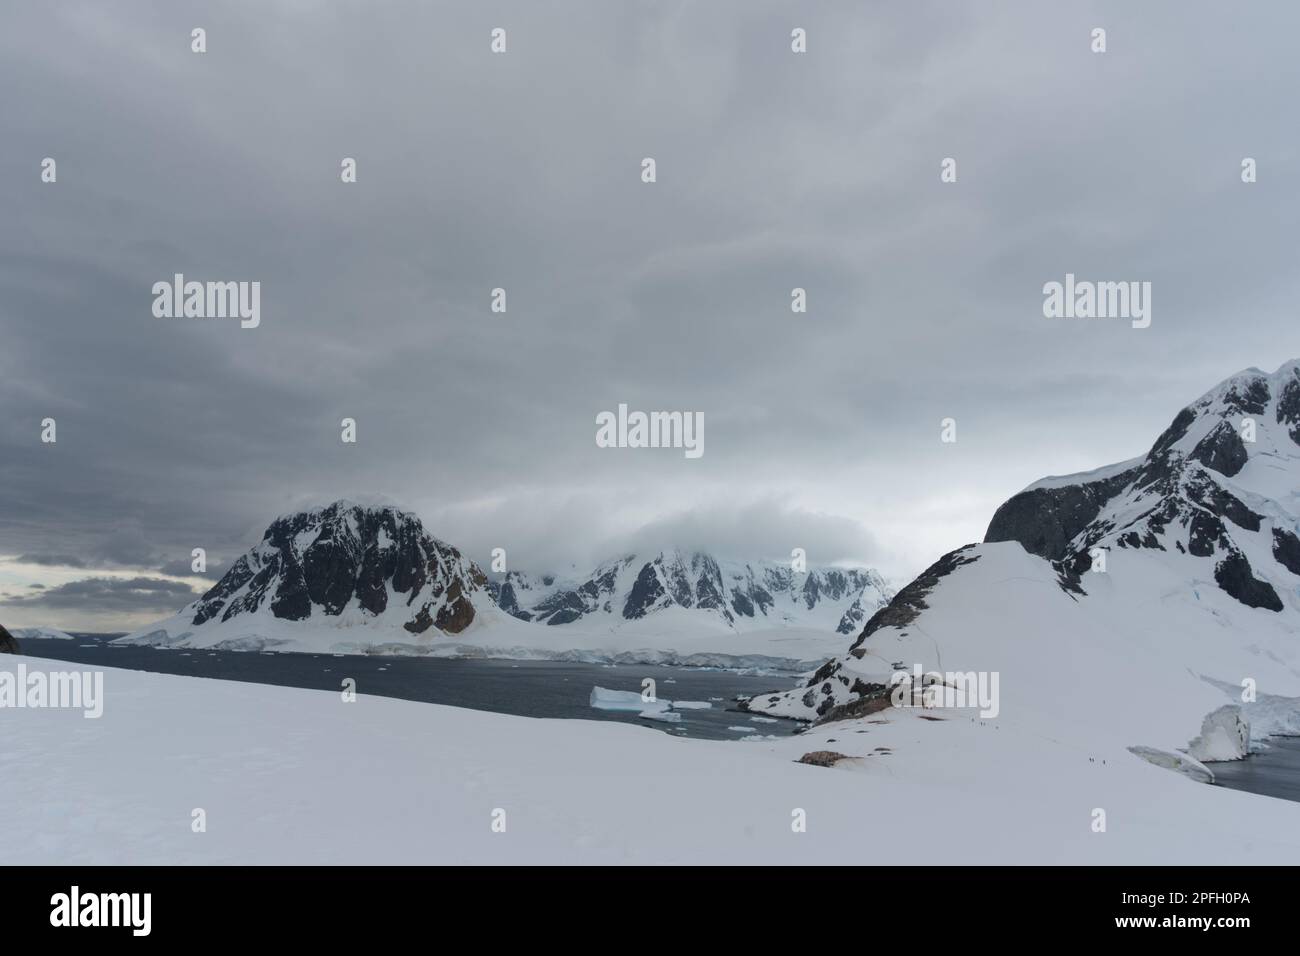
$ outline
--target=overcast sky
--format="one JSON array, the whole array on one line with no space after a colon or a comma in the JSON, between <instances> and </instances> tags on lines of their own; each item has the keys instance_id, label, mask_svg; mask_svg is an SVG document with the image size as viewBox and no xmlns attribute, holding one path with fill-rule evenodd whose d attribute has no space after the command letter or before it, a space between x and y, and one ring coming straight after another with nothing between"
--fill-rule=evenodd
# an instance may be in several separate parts
<instances>
[{"instance_id":1,"label":"overcast sky","mask_svg":"<svg viewBox=\"0 0 1300 956\"><path fill-rule=\"evenodd\" d=\"M518 569L582 569L622 551L671 543L742 557L873 564L902 583L945 551L981 537L996 505L1040 476L1088 469L1143 453L1180 407L1234 371L1299 356L1296 258L1300 9L1295 4L838 2L190 3L87 1L0 6L0 624L124 630L170 613L190 599L189 551L205 546L216 568L256 542L275 515L348 495L388 499L420 514L431 531L484 563L498 546ZM1042 286L1065 276L1152 282L1152 323L1044 318ZM261 282L261 324L153 317L151 286L179 272L191 279ZM595 415L618 406L703 412L706 453L596 447ZM490 53L491 28L507 29L507 54ZM357 159L358 183L339 181L343 156ZM341 418L357 419L357 444L340 442ZM807 288L808 313L790 312L793 287ZM807 54L790 52L792 28L807 29ZM957 443L940 443L942 418L957 419ZM492 288L507 289L507 313L489 311ZM206 28L208 53L191 53L192 28ZM1258 183L1240 182L1245 156L1258 160ZM944 157L957 159L957 183L939 181ZM57 160L57 183L41 183L42 158ZM1107 53L1091 52L1093 27L1107 29ZM642 158L657 160L657 183L641 182ZM42 419L57 420L57 443L41 443Z\"/></svg>"}]
</instances>

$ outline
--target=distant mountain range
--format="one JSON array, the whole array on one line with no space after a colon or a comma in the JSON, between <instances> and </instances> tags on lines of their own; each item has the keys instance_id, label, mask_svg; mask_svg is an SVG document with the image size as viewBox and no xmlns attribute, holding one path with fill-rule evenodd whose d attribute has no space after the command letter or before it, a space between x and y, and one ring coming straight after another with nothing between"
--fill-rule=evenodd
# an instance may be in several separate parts
<instances>
[{"instance_id":1,"label":"distant mountain range","mask_svg":"<svg viewBox=\"0 0 1300 956\"><path fill-rule=\"evenodd\" d=\"M540 577L512 571L499 581L490 581L488 587L500 608L518 619L560 626L582 620L634 621L673 607L698 610L739 630L777 626L823 627L846 635L854 633L875 610L885 605L893 592L875 570L816 567L797 573L790 565L771 562L744 563L720 560L705 552L663 551L647 558L631 555L603 564L579 581L564 581L550 575Z\"/></svg>"},{"instance_id":2,"label":"distant mountain range","mask_svg":"<svg viewBox=\"0 0 1300 956\"><path fill-rule=\"evenodd\" d=\"M388 644L460 635L481 623L507 618L536 627L582 624L607 629L650 619L671 610L674 630L690 629L689 620L735 632L776 628L801 628L849 635L893 596L885 580L873 570L818 567L799 573L786 564L724 562L702 552L665 551L646 558L631 555L606 563L578 581L516 571L491 579L459 549L430 535L417 516L393 507L341 500L326 506L281 517L272 522L258 544L235 561L213 588L173 618L124 637L127 643L185 644L221 632L224 646L265 647L266 641L240 642L239 633L256 634L294 624L333 627L360 641L359 628L377 628L373 642Z\"/></svg>"}]
</instances>

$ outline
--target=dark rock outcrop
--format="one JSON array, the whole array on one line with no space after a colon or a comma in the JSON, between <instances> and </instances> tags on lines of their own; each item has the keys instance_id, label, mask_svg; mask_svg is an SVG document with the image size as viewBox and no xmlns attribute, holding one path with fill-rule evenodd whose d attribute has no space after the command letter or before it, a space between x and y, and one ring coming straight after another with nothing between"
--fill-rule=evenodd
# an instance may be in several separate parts
<instances>
[{"instance_id":1,"label":"dark rock outcrop","mask_svg":"<svg viewBox=\"0 0 1300 956\"><path fill-rule=\"evenodd\" d=\"M1192 517L1189 527L1188 552L1194 556L1208 557L1214 554L1217 546L1225 543L1225 528L1221 521L1213 515L1203 511L1197 511Z\"/></svg>"},{"instance_id":2,"label":"dark rock outcrop","mask_svg":"<svg viewBox=\"0 0 1300 956\"><path fill-rule=\"evenodd\" d=\"M1250 607L1263 608L1279 613L1284 606L1272 585L1255 577L1249 561L1239 552L1233 552L1217 564L1215 570L1215 580L1224 591L1242 603Z\"/></svg>"},{"instance_id":3,"label":"dark rock outcrop","mask_svg":"<svg viewBox=\"0 0 1300 956\"><path fill-rule=\"evenodd\" d=\"M1093 482L1052 488L1036 488L1017 494L997 509L983 539L989 543L1008 541L1018 542L1030 553L1055 561L1065 557L1070 542L1098 517L1103 505L1135 478L1138 469L1132 469L1110 478Z\"/></svg>"},{"instance_id":4,"label":"dark rock outcrop","mask_svg":"<svg viewBox=\"0 0 1300 956\"><path fill-rule=\"evenodd\" d=\"M1222 421L1196 445L1190 457L1211 469L1229 477L1237 475L1248 461L1248 455L1244 442L1238 430L1228 421Z\"/></svg>"},{"instance_id":5,"label":"dark rock outcrop","mask_svg":"<svg viewBox=\"0 0 1300 956\"><path fill-rule=\"evenodd\" d=\"M0 626L0 653L20 654L21 652L18 642L3 626Z\"/></svg>"},{"instance_id":6,"label":"dark rock outcrop","mask_svg":"<svg viewBox=\"0 0 1300 956\"><path fill-rule=\"evenodd\" d=\"M625 603L623 617L630 620L643 618L653 605L659 602L667 593L652 564L648 563L642 567Z\"/></svg>"},{"instance_id":7,"label":"dark rock outcrop","mask_svg":"<svg viewBox=\"0 0 1300 956\"><path fill-rule=\"evenodd\" d=\"M873 685L873 689L850 701L819 711L818 723L828 723L866 716L893 707L892 690L884 685Z\"/></svg>"},{"instance_id":8,"label":"dark rock outcrop","mask_svg":"<svg viewBox=\"0 0 1300 956\"><path fill-rule=\"evenodd\" d=\"M832 767L841 760L850 759L847 755L827 750L807 752L795 762L821 767Z\"/></svg>"},{"instance_id":9,"label":"dark rock outcrop","mask_svg":"<svg viewBox=\"0 0 1300 956\"><path fill-rule=\"evenodd\" d=\"M1293 574L1300 575L1300 539L1292 532L1283 529L1273 528L1273 554L1276 560Z\"/></svg>"},{"instance_id":10,"label":"dark rock outcrop","mask_svg":"<svg viewBox=\"0 0 1300 956\"><path fill-rule=\"evenodd\" d=\"M1297 369L1281 391L1276 410L1276 419L1278 423L1288 426L1288 435L1296 444L1300 445L1300 369Z\"/></svg>"}]
</instances>

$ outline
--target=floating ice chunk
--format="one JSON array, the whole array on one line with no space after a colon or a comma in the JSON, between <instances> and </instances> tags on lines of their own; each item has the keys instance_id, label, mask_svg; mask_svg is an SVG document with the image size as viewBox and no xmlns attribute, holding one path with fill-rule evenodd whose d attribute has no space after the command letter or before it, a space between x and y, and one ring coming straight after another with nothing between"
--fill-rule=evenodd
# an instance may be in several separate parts
<instances>
[{"instance_id":1,"label":"floating ice chunk","mask_svg":"<svg viewBox=\"0 0 1300 956\"><path fill-rule=\"evenodd\" d=\"M60 640L75 640L73 636L63 631L46 627L31 627L29 628L17 628L11 629L11 634L20 640L29 639Z\"/></svg>"},{"instance_id":2,"label":"floating ice chunk","mask_svg":"<svg viewBox=\"0 0 1300 956\"><path fill-rule=\"evenodd\" d=\"M746 726L730 726L726 729L729 731L746 734L750 734L754 729Z\"/></svg>"},{"instance_id":3,"label":"floating ice chunk","mask_svg":"<svg viewBox=\"0 0 1300 956\"><path fill-rule=\"evenodd\" d=\"M1198 782L1213 783L1215 778L1213 772L1202 763L1185 754L1139 745L1128 747L1130 752L1155 765L1166 769L1170 769L1185 775Z\"/></svg>"},{"instance_id":4,"label":"floating ice chunk","mask_svg":"<svg viewBox=\"0 0 1300 956\"><path fill-rule=\"evenodd\" d=\"M701 709L711 709L712 704L706 701L674 701L671 705L674 710Z\"/></svg>"},{"instance_id":5,"label":"floating ice chunk","mask_svg":"<svg viewBox=\"0 0 1300 956\"><path fill-rule=\"evenodd\" d=\"M769 717L755 716L750 717L751 722L766 723L776 723L778 719Z\"/></svg>"},{"instance_id":6,"label":"floating ice chunk","mask_svg":"<svg viewBox=\"0 0 1300 956\"><path fill-rule=\"evenodd\" d=\"M640 692L612 690L594 685L588 702L592 708L613 711L632 711L643 714L647 712L664 712L670 709L671 701L660 699L653 701L645 701Z\"/></svg>"},{"instance_id":7,"label":"floating ice chunk","mask_svg":"<svg viewBox=\"0 0 1300 956\"><path fill-rule=\"evenodd\" d=\"M682 720L681 714L666 710L644 710L638 715L643 718L656 721L676 723Z\"/></svg>"}]
</instances>

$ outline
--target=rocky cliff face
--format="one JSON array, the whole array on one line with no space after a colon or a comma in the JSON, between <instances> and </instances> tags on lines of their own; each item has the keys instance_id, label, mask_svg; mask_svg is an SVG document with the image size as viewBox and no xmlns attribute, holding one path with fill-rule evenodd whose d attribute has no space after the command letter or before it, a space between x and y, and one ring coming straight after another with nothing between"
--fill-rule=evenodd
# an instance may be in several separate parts
<instances>
[{"instance_id":1,"label":"rocky cliff face","mask_svg":"<svg viewBox=\"0 0 1300 956\"><path fill-rule=\"evenodd\" d=\"M0 653L18 654L21 653L17 640L2 626L0 626Z\"/></svg>"}]
</instances>

